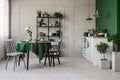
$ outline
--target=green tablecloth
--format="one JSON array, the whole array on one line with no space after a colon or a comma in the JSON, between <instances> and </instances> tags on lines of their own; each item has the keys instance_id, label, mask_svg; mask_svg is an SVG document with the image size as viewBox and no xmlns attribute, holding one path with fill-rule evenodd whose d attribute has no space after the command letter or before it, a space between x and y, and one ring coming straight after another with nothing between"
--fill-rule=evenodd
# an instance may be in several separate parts
<instances>
[{"instance_id":1,"label":"green tablecloth","mask_svg":"<svg viewBox=\"0 0 120 80\"><path fill-rule=\"evenodd\" d=\"M31 51L32 52L36 54L39 58L39 60L42 60L44 53L51 48L51 46L50 42L39 42L35 43L31 42L17 42L16 47L16 51L21 52Z\"/></svg>"}]
</instances>

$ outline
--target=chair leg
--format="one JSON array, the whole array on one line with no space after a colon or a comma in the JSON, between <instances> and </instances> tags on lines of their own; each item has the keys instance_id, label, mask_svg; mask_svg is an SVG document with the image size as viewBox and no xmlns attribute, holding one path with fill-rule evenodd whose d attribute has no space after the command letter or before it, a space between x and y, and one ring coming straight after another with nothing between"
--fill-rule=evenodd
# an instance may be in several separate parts
<instances>
[{"instance_id":1,"label":"chair leg","mask_svg":"<svg viewBox=\"0 0 120 80\"><path fill-rule=\"evenodd\" d=\"M26 70L26 66L24 56L22 56L22 58L24 65L24 66Z\"/></svg>"},{"instance_id":2,"label":"chair leg","mask_svg":"<svg viewBox=\"0 0 120 80\"><path fill-rule=\"evenodd\" d=\"M51 62L49 52L47 53L48 55L47 54L48 57L49 67L51 67Z\"/></svg>"},{"instance_id":3,"label":"chair leg","mask_svg":"<svg viewBox=\"0 0 120 80\"><path fill-rule=\"evenodd\" d=\"M46 60L48 57L49 67L51 67L51 62L49 53L46 53L45 58L44 64L46 67Z\"/></svg>"},{"instance_id":4,"label":"chair leg","mask_svg":"<svg viewBox=\"0 0 120 80\"><path fill-rule=\"evenodd\" d=\"M16 57L16 63L15 64L17 68L17 55Z\"/></svg>"},{"instance_id":5,"label":"chair leg","mask_svg":"<svg viewBox=\"0 0 120 80\"><path fill-rule=\"evenodd\" d=\"M47 56L45 55L44 67L45 65L46 67L46 60Z\"/></svg>"},{"instance_id":6,"label":"chair leg","mask_svg":"<svg viewBox=\"0 0 120 80\"><path fill-rule=\"evenodd\" d=\"M20 66L20 62L21 56L19 56L18 65L19 66Z\"/></svg>"},{"instance_id":7,"label":"chair leg","mask_svg":"<svg viewBox=\"0 0 120 80\"><path fill-rule=\"evenodd\" d=\"M17 57L15 55L14 60L14 64L13 71L15 71L15 64L16 66Z\"/></svg>"},{"instance_id":8,"label":"chair leg","mask_svg":"<svg viewBox=\"0 0 120 80\"><path fill-rule=\"evenodd\" d=\"M24 55L22 55L18 57L22 58L24 65L24 66L26 70L25 60Z\"/></svg>"},{"instance_id":9,"label":"chair leg","mask_svg":"<svg viewBox=\"0 0 120 80\"><path fill-rule=\"evenodd\" d=\"M60 60L58 55L57 57L59 65L60 64Z\"/></svg>"},{"instance_id":10,"label":"chair leg","mask_svg":"<svg viewBox=\"0 0 120 80\"><path fill-rule=\"evenodd\" d=\"M48 55L49 67L51 67L51 61L49 56Z\"/></svg>"},{"instance_id":11,"label":"chair leg","mask_svg":"<svg viewBox=\"0 0 120 80\"><path fill-rule=\"evenodd\" d=\"M53 57L51 55L51 62L52 64Z\"/></svg>"},{"instance_id":12,"label":"chair leg","mask_svg":"<svg viewBox=\"0 0 120 80\"><path fill-rule=\"evenodd\" d=\"M7 58L7 62L5 68L6 71L7 69L9 59L9 55Z\"/></svg>"},{"instance_id":13,"label":"chair leg","mask_svg":"<svg viewBox=\"0 0 120 80\"><path fill-rule=\"evenodd\" d=\"M54 54L53 57L53 66L55 66Z\"/></svg>"},{"instance_id":14,"label":"chair leg","mask_svg":"<svg viewBox=\"0 0 120 80\"><path fill-rule=\"evenodd\" d=\"M39 63L41 63L41 60L39 58Z\"/></svg>"},{"instance_id":15,"label":"chair leg","mask_svg":"<svg viewBox=\"0 0 120 80\"><path fill-rule=\"evenodd\" d=\"M57 54L58 63L60 64L60 58L59 60L60 53L60 51L58 56Z\"/></svg>"}]
</instances>

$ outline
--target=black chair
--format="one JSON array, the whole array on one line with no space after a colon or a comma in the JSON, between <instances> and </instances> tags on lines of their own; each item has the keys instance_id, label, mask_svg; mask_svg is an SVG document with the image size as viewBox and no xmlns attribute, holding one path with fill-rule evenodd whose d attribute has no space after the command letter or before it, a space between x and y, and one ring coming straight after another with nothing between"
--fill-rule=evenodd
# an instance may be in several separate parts
<instances>
[{"instance_id":1,"label":"black chair","mask_svg":"<svg viewBox=\"0 0 120 80\"><path fill-rule=\"evenodd\" d=\"M47 47L49 46L45 45L45 49L46 47L45 51L46 49L44 56L45 59L44 64L46 67L46 60L48 57L49 67L51 67L51 60L50 59L51 57L49 53L49 49Z\"/></svg>"},{"instance_id":2,"label":"black chair","mask_svg":"<svg viewBox=\"0 0 120 80\"><path fill-rule=\"evenodd\" d=\"M55 65L55 59L57 59L59 64L60 64L60 58L59 60L60 54L60 48L61 40L60 39L56 39L52 41L51 42L52 47L49 51L49 54L51 58L51 62L53 65L54 67Z\"/></svg>"},{"instance_id":3,"label":"black chair","mask_svg":"<svg viewBox=\"0 0 120 80\"><path fill-rule=\"evenodd\" d=\"M59 64L60 64L60 58L59 60L60 54L60 46L61 40L59 39L55 39L53 40L52 38L51 43L52 47L48 50L46 52L44 56L45 58L44 65L46 65L46 60L48 57L48 59L49 64L50 68L52 63L54 67L55 65L55 59L57 59Z\"/></svg>"},{"instance_id":4,"label":"black chair","mask_svg":"<svg viewBox=\"0 0 120 80\"><path fill-rule=\"evenodd\" d=\"M14 58L14 62L13 71L15 71L15 66L17 66L17 62L21 59L17 60L17 57L21 58L19 57L21 57L24 63L25 68L26 68L25 63L24 56L24 52L16 52L15 48L15 44L14 44L12 39L5 39L4 42L5 47L6 51L7 61L5 69L7 70L8 62L11 56L12 57Z\"/></svg>"}]
</instances>

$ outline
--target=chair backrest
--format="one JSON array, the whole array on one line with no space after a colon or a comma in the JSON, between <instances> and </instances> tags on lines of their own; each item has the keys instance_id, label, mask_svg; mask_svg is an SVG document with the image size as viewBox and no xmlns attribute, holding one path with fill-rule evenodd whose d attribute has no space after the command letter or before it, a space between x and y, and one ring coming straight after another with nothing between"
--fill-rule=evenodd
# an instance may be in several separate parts
<instances>
[{"instance_id":1,"label":"chair backrest","mask_svg":"<svg viewBox=\"0 0 120 80\"><path fill-rule=\"evenodd\" d=\"M61 40L59 39L53 39L55 40L51 41L52 49L51 50L61 51L60 50L60 46Z\"/></svg>"},{"instance_id":2,"label":"chair backrest","mask_svg":"<svg viewBox=\"0 0 120 80\"><path fill-rule=\"evenodd\" d=\"M12 39L5 39L4 42L5 48L7 53L10 53L15 51L15 46Z\"/></svg>"}]
</instances>

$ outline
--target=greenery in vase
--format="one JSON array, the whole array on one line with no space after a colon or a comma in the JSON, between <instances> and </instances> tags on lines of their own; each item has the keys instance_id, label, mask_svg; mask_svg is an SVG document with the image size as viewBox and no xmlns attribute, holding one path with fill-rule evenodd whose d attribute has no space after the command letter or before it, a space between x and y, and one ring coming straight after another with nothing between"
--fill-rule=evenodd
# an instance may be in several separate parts
<instances>
[{"instance_id":1,"label":"greenery in vase","mask_svg":"<svg viewBox=\"0 0 120 80\"><path fill-rule=\"evenodd\" d=\"M120 35L118 34L114 34L108 37L108 42L112 42L111 41L113 42L115 51L118 52L120 50L118 50L120 43Z\"/></svg>"},{"instance_id":2,"label":"greenery in vase","mask_svg":"<svg viewBox=\"0 0 120 80\"><path fill-rule=\"evenodd\" d=\"M32 27L30 26L28 27L26 27L25 30L28 34L32 33Z\"/></svg>"},{"instance_id":3,"label":"greenery in vase","mask_svg":"<svg viewBox=\"0 0 120 80\"><path fill-rule=\"evenodd\" d=\"M26 31L28 36L26 36L30 39L27 40L31 40L32 38L32 27L30 26L28 27L26 27L25 30Z\"/></svg>"},{"instance_id":4,"label":"greenery in vase","mask_svg":"<svg viewBox=\"0 0 120 80\"><path fill-rule=\"evenodd\" d=\"M101 42L99 42L101 43L96 45L98 52L100 52L100 54L103 54L103 59L107 59L105 57L105 52L106 54L108 47L109 49L109 45L107 43Z\"/></svg>"}]
</instances>

